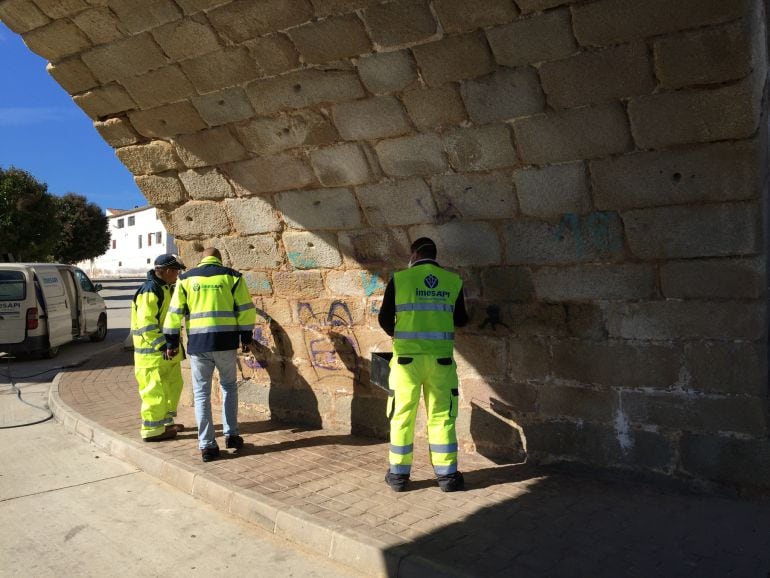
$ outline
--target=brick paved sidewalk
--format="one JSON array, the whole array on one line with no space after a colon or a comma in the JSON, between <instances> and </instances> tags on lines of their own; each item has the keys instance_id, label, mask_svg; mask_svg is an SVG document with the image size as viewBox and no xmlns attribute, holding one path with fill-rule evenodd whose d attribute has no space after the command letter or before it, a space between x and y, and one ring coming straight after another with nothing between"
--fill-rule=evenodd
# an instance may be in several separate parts
<instances>
[{"instance_id":1,"label":"brick paved sidewalk","mask_svg":"<svg viewBox=\"0 0 770 578\"><path fill-rule=\"evenodd\" d=\"M475 576L622 577L715 576L770 578L770 500L745 500L683 493L655 486L537 470L521 465L498 466L477 456L460 456L468 491L446 495L436 488L425 448L417 448L410 492L393 494L383 483L388 445L382 441L267 422L241 422L246 445L241 454L205 464L201 463L193 427L170 442L143 444L139 438L139 403L130 352L111 352L70 373L60 374L52 388L51 403L58 420L113 454L221 508L369 574L393 576L466 575ZM179 421L191 427L195 424L192 408L182 408Z\"/></svg>"}]
</instances>

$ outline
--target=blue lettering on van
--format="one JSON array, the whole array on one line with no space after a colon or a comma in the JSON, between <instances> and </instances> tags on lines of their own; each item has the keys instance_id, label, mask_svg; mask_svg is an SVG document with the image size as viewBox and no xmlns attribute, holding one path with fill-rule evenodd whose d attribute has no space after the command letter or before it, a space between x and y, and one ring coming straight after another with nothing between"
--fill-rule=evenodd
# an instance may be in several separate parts
<instances>
[{"instance_id":1,"label":"blue lettering on van","mask_svg":"<svg viewBox=\"0 0 770 578\"><path fill-rule=\"evenodd\" d=\"M58 284L59 280L58 277L53 276L47 277L43 276L43 282L46 284Z\"/></svg>"},{"instance_id":2,"label":"blue lettering on van","mask_svg":"<svg viewBox=\"0 0 770 578\"><path fill-rule=\"evenodd\" d=\"M20 309L21 307L21 303L17 302L13 303L0 303L0 310L7 311L13 309Z\"/></svg>"}]
</instances>

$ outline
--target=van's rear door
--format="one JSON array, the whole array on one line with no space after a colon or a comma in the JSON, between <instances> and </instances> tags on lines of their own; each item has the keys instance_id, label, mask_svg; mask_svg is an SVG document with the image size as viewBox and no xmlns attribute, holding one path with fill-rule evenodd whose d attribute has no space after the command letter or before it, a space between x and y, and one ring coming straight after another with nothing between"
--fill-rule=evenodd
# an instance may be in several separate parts
<instances>
[{"instance_id":1,"label":"van's rear door","mask_svg":"<svg viewBox=\"0 0 770 578\"><path fill-rule=\"evenodd\" d=\"M44 266L36 266L36 272L37 278L40 284L45 302L44 306L48 330L49 345L53 347L72 341L73 337L73 326L72 322L73 308L77 306L70 302L61 273L56 267Z\"/></svg>"},{"instance_id":2,"label":"van's rear door","mask_svg":"<svg viewBox=\"0 0 770 578\"><path fill-rule=\"evenodd\" d=\"M28 284L26 274L24 270L2 269L0 273L0 344L14 344L23 342L26 335L26 314L27 288ZM30 296L33 302L35 296Z\"/></svg>"}]
</instances>

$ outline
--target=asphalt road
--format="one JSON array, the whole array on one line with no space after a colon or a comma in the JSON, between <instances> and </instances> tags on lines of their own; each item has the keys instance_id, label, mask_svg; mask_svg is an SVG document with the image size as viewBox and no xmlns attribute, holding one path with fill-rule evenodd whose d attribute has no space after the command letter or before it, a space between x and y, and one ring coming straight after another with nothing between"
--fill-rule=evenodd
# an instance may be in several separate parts
<instances>
[{"instance_id":1,"label":"asphalt road","mask_svg":"<svg viewBox=\"0 0 770 578\"><path fill-rule=\"evenodd\" d=\"M43 359L39 357L0 357L0 430L23 426L50 417L47 407L48 386L58 372L70 366L77 366L104 350L113 347L120 347L129 334L131 298L144 280L138 278L114 280L93 280L104 285L100 295L104 298L108 309L108 331L105 341L94 343L86 337L61 346L57 357L53 359Z\"/></svg>"}]
</instances>

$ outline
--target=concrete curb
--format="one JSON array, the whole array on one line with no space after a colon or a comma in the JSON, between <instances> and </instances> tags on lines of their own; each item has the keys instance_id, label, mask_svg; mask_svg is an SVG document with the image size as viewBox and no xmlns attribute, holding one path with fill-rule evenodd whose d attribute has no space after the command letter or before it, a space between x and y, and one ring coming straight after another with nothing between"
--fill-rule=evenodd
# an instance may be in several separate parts
<instances>
[{"instance_id":1,"label":"concrete curb","mask_svg":"<svg viewBox=\"0 0 770 578\"><path fill-rule=\"evenodd\" d=\"M424 578L450 576L464 576L455 570L420 556L409 553L404 546L393 546L339 525L322 520L253 490L246 490L172 460L141 443L127 439L79 414L63 402L59 394L59 384L64 372L54 377L49 394L49 406L56 420L69 430L113 456L122 460L184 492L204 501L225 512L367 575L412 578Z\"/></svg>"}]
</instances>

